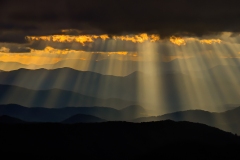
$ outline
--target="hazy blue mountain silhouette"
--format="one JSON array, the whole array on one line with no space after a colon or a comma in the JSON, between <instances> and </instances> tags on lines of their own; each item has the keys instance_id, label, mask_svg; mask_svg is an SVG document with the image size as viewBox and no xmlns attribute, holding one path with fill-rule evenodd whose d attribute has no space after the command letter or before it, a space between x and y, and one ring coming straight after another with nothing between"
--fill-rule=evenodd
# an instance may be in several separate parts
<instances>
[{"instance_id":1,"label":"hazy blue mountain silhouette","mask_svg":"<svg viewBox=\"0 0 240 160\"><path fill-rule=\"evenodd\" d=\"M115 91L125 85L126 78L122 77L110 76L102 75L97 73L86 71L79 71L68 68L59 68L61 69L49 70L43 69L33 70L21 69L9 72L2 72L1 75L0 84L5 84L14 85L31 89L39 90L43 90L55 88L66 90L73 91L80 93L86 93L86 95L92 94L97 95L100 88L109 90L108 86L115 86L117 89L111 88ZM118 97L111 96L99 95L99 97L114 98ZM120 85L122 86L116 86L116 84ZM135 79L133 83L136 83ZM105 93L107 95L110 93Z\"/></svg>"},{"instance_id":2,"label":"hazy blue mountain silhouette","mask_svg":"<svg viewBox=\"0 0 240 160\"><path fill-rule=\"evenodd\" d=\"M222 65L217 65L215 66L210 68L206 70L195 72L193 72L195 76L199 78L203 78L209 81L214 80L218 82L216 83L222 84L226 84L235 83L235 87L236 86L240 84L240 66ZM224 91L227 91L227 86L225 90L224 88Z\"/></svg>"},{"instance_id":3,"label":"hazy blue mountain silhouette","mask_svg":"<svg viewBox=\"0 0 240 160\"><path fill-rule=\"evenodd\" d=\"M20 87L8 85L0 85L0 104L18 104L23 106L32 107L37 107L56 108L60 108L68 106L101 106L119 109L121 109L127 106L135 104L136 102L125 101L120 99L115 98L113 99L102 99L89 96L87 96L77 93L69 91L57 89L45 90L32 90Z\"/></svg>"},{"instance_id":4,"label":"hazy blue mountain silhouette","mask_svg":"<svg viewBox=\"0 0 240 160\"><path fill-rule=\"evenodd\" d=\"M34 70L21 69L9 72L0 72L1 79L0 80L0 84L14 85L35 90L49 90L55 88L75 92L84 95L103 99L116 98L121 100L134 102L124 106L127 106L133 104L139 104L143 106L149 106L152 108L158 108L160 104L155 104L150 98L146 98L146 88L150 90L153 89L149 86L142 87L141 80L148 82L149 79L154 79L160 83L154 89L157 91L162 91L165 93L158 96L163 96L166 104L168 105L165 113L189 109L189 105L181 99L183 95L189 96L192 99L199 99L199 104L206 103L206 99L209 99L209 92L212 89L208 86L213 86L216 90L220 86L224 93L213 90L211 94L211 99L215 106L223 106L229 103L236 104L240 104L239 91L235 89L240 79L236 77L232 78L227 75L229 74L221 71L221 66L213 68L219 70L213 73L209 71L208 72L205 77L203 72L199 73L194 72L191 76L179 73L180 72L172 73L173 72L157 74L156 75L140 72L134 72L128 76L122 77L103 75L97 73L86 71L79 71L68 68L63 68L51 70L42 69ZM224 94L226 102L221 102L219 97L224 96L221 94ZM203 104L204 109L212 108L213 106L209 107L205 104ZM198 89L197 95L196 93L196 89ZM182 104L183 102L187 104Z\"/></svg>"},{"instance_id":5,"label":"hazy blue mountain silhouette","mask_svg":"<svg viewBox=\"0 0 240 160\"><path fill-rule=\"evenodd\" d=\"M149 64L153 65L157 68L161 68L162 73L163 72L182 72L186 73L190 70L191 71L200 71L205 70L221 65L223 65L218 62L216 63L207 63L203 65L197 65L195 64L199 64L199 58L190 58L189 60L177 59L173 60L169 62L163 62L159 61L153 62L140 62L127 60L125 61L114 59L105 59L97 61L93 60L88 61L76 59L72 59L64 60L58 62L54 64L36 65L27 65L15 62L0 62L0 69L3 70L7 71L14 70L22 68L31 69L37 69L41 68L50 69L54 69L66 67L82 71L89 71L98 73L106 75L125 76L131 74L132 72L139 71L143 71L144 67L142 67L143 63L145 65L149 65ZM239 65L240 61L236 59L237 60L225 60L225 67L233 65L239 67ZM184 68L180 65L182 64L186 64L182 61L187 61L190 66L195 66L191 68Z\"/></svg>"},{"instance_id":6,"label":"hazy blue mountain silhouette","mask_svg":"<svg viewBox=\"0 0 240 160\"><path fill-rule=\"evenodd\" d=\"M58 68L67 67L72 68L77 70L86 71L90 71L106 75L125 76L134 72L138 70L138 63L135 61L123 61L112 59L114 60L105 59L104 60L96 61L83 61L79 62L79 60L66 60L60 61L52 65L44 66L44 68Z\"/></svg>"},{"instance_id":7,"label":"hazy blue mountain silhouette","mask_svg":"<svg viewBox=\"0 0 240 160\"><path fill-rule=\"evenodd\" d=\"M143 112L143 108L140 109L141 110L141 114L135 114L131 115L125 112L126 108L122 111L123 110L117 110L112 108L102 107L69 107L54 109L37 107L35 108L29 108L21 106L14 104L10 104L8 105L0 105L0 116L2 115L6 115L14 117L21 119L25 121L34 122L60 122L68 118L77 114L83 114L95 116L105 120L111 121L122 120L127 120L135 118L142 116ZM129 107L132 108L128 110L132 113L135 112L137 113L139 109L137 107ZM147 114L146 112L145 115Z\"/></svg>"},{"instance_id":8,"label":"hazy blue mountain silhouette","mask_svg":"<svg viewBox=\"0 0 240 160\"><path fill-rule=\"evenodd\" d=\"M68 124L83 123L94 123L101 122L105 122L106 120L99 118L95 116L82 114L79 114L72 116L61 122L64 123Z\"/></svg>"},{"instance_id":9,"label":"hazy blue mountain silhouette","mask_svg":"<svg viewBox=\"0 0 240 160\"><path fill-rule=\"evenodd\" d=\"M128 120L130 120L129 117L142 117L147 115L147 114L146 110L142 107L138 105L132 105L130 106L129 106L121 110L121 113L126 117L123 119Z\"/></svg>"},{"instance_id":10,"label":"hazy blue mountain silhouette","mask_svg":"<svg viewBox=\"0 0 240 160\"><path fill-rule=\"evenodd\" d=\"M39 155L38 158L47 159L70 159L82 156L89 158L100 159L153 159L157 157L167 159L183 159L196 157L196 159L234 159L239 157L240 138L236 135L226 132L220 130L206 125L188 122L175 122L169 120L168 121L141 123L113 122L96 123L86 124L86 123L70 125L64 124L56 124L52 123L19 125L0 125L1 135L3 137L0 141L2 146L4 146L1 150L2 152L7 154L9 158L17 153L18 158L25 158L29 155L34 156Z\"/></svg>"},{"instance_id":11,"label":"hazy blue mountain silhouette","mask_svg":"<svg viewBox=\"0 0 240 160\"><path fill-rule=\"evenodd\" d=\"M38 69L42 68L49 69L66 68L64 67L75 69L73 70L85 71L89 71L98 73L106 75L125 76L134 72L138 70L138 63L135 61L122 61L114 59L112 60L106 60L108 59L98 61L92 60L88 61L76 59L69 59L67 60L63 60L58 62L54 64L36 65L27 65L16 62L1 62L0 60L0 69L4 71L8 71L22 69L20 68L29 69ZM113 69L109 70L109 68L110 67Z\"/></svg>"},{"instance_id":12,"label":"hazy blue mountain silhouette","mask_svg":"<svg viewBox=\"0 0 240 160\"><path fill-rule=\"evenodd\" d=\"M219 128L231 132L240 134L240 127L238 123L240 120L240 107L236 108L228 111L217 113L199 110L193 110L183 111L172 113L167 114L159 116L138 118L132 121L137 122L143 122L158 121L170 119L170 120L179 121L185 121L196 122L205 124Z\"/></svg>"},{"instance_id":13,"label":"hazy blue mountain silhouette","mask_svg":"<svg viewBox=\"0 0 240 160\"><path fill-rule=\"evenodd\" d=\"M126 96L132 97L131 94L133 94L136 88L136 79L128 80L128 78L122 77L110 76L102 75L97 73L85 71L79 71L68 68L63 68L59 69L51 70L42 69L34 70L20 69L15 71L7 72L0 72L1 79L0 80L0 84L5 84L14 85L26 88L37 90L44 90L56 88L76 92L85 95L101 98L116 98L121 97L121 95L127 94ZM125 92L126 89L131 92L129 93Z\"/></svg>"},{"instance_id":14,"label":"hazy blue mountain silhouette","mask_svg":"<svg viewBox=\"0 0 240 160\"><path fill-rule=\"evenodd\" d=\"M10 124L25 123L26 123L26 122L20 119L12 117L6 115L2 115L1 117L0 115L0 123Z\"/></svg>"}]
</instances>

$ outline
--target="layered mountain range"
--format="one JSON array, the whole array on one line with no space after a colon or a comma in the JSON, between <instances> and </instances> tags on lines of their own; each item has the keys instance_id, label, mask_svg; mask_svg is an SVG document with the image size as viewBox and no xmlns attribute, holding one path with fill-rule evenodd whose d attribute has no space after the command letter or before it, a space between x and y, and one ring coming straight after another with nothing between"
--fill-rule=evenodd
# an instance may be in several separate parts
<instances>
[{"instance_id":1,"label":"layered mountain range","mask_svg":"<svg viewBox=\"0 0 240 160\"><path fill-rule=\"evenodd\" d=\"M87 71L79 71L69 68L62 68L51 70L41 69L33 70L23 69L7 72L0 72L0 82L1 86L0 100L0 104L17 104L30 107L46 107L51 108L71 106L101 106L119 109L132 105L141 105L149 110L153 114L157 115L181 110L192 109L201 109L213 111L222 111L227 110L226 105L231 105L236 107L240 103L239 90L236 90L240 83L239 79L233 77L232 72L225 71L228 67L217 66L210 70L185 74L177 72L162 73L155 75L150 73L136 72L124 77L105 75ZM152 84L153 81L158 84ZM234 68L238 71L238 68ZM238 75L233 75L237 77Z\"/></svg>"},{"instance_id":2,"label":"layered mountain range","mask_svg":"<svg viewBox=\"0 0 240 160\"><path fill-rule=\"evenodd\" d=\"M133 120L131 119L147 116L147 113L145 109L140 106L135 105L129 106L123 109L119 110L111 108L103 107L74 107L56 108L54 109L38 107L30 108L25 107L13 104L8 104L10 105L0 105L0 116L3 115L7 115L13 117L18 118L25 121L32 122L61 122L66 119L76 115L79 114L89 115L97 117L103 119L107 121L120 121Z\"/></svg>"},{"instance_id":3,"label":"layered mountain range","mask_svg":"<svg viewBox=\"0 0 240 160\"><path fill-rule=\"evenodd\" d=\"M198 58L190 58L189 60L177 59L173 60L169 62L155 61L157 62L139 61L122 60L114 59L105 59L97 61L93 60L86 61L79 59L69 59L60 61L53 64L38 65L32 64L24 64L16 62L4 62L0 61L0 70L6 71L10 71L19 69L23 68L28 69L38 69L42 68L47 69L56 69L65 67L70 68L81 71L89 71L99 73L105 75L126 76L136 71L140 71L142 72L146 71L145 67L152 66L156 67L159 71L164 72L179 72L188 73L189 71L193 72L198 71L203 71L207 70L216 66L222 65L229 66L225 68L232 68L237 67L239 73L239 66L240 62L239 59L234 59L224 60L224 63L221 61L214 60L210 63L206 62L204 66L201 62L206 59ZM148 70L146 72L153 72Z\"/></svg>"},{"instance_id":4,"label":"layered mountain range","mask_svg":"<svg viewBox=\"0 0 240 160\"><path fill-rule=\"evenodd\" d=\"M48 108L29 108L17 105L0 105L0 116L10 116L28 122L47 122L70 123L85 123L94 122L117 121L129 121L137 123L142 122L147 122L167 120L196 122L204 124L218 128L230 132L240 134L240 127L238 123L240 120L239 116L240 114L240 106L236 108L223 112L212 112L201 110L192 110L182 111L171 113L166 114L158 116L149 116L145 109L140 106L135 105L127 107L123 109L119 110L103 107L71 107L50 109Z\"/></svg>"}]
</instances>

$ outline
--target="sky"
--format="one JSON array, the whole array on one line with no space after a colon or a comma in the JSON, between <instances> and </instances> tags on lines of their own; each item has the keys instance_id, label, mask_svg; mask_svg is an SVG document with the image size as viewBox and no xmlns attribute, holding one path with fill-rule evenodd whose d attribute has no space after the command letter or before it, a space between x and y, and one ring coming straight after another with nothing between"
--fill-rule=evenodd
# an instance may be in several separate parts
<instances>
[{"instance_id":1,"label":"sky","mask_svg":"<svg viewBox=\"0 0 240 160\"><path fill-rule=\"evenodd\" d=\"M196 102L201 103L206 100L202 105L220 105L230 103L239 103L235 95L240 94L235 88L240 87L238 80L240 68L240 0L194 0L150 0L144 1L122 0L117 1L109 0L37 0L0 0L0 70L9 71L21 68L34 69L44 68L49 69L68 67L82 71L91 71L109 75L126 76L135 71L140 71L145 74L156 75L160 73L177 72L189 76L186 90L196 94L195 96L178 93L183 105L192 105ZM139 85L144 93L142 97L149 99L155 104L165 101L164 95L167 89L155 90L167 82L162 79L149 78L139 76ZM210 73L200 72L213 68L217 66L224 66L225 70L218 69ZM210 82L201 87L201 78ZM198 91L206 95L207 99L197 94ZM179 89L181 83L176 77L176 84L179 82ZM209 102L214 95L211 104ZM228 83L232 86L226 87Z\"/></svg>"},{"instance_id":2,"label":"sky","mask_svg":"<svg viewBox=\"0 0 240 160\"><path fill-rule=\"evenodd\" d=\"M239 18L240 12L238 7L240 2L238 1L212 0L211 2L206 0L197 1L183 0L160 0L138 1L140 2L125 0L117 1L105 0L101 1L95 0L64 0L60 2L56 0L46 1L47 0L35 1L25 0L21 1L15 0L1 0L0 5L0 53L1 61L8 62L18 62L24 64L33 64L37 65L52 64L66 59L97 60L112 58L122 60L131 60L140 61L145 60L139 52L139 47L147 43L153 43L157 45L156 51L160 56L162 61L169 61L179 58L188 58L193 57L192 48L196 45L200 49L193 51L200 56L210 53L220 58L240 58L240 52L239 46L240 38L239 34L240 28ZM230 50L231 53L226 53L222 50L216 53L216 47Z\"/></svg>"}]
</instances>

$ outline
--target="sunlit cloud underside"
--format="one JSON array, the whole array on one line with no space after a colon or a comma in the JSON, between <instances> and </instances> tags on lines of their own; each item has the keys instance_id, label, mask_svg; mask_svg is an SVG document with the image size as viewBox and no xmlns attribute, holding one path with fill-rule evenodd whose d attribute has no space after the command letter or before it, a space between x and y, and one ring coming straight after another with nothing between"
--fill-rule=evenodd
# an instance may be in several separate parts
<instances>
[{"instance_id":1,"label":"sunlit cloud underside","mask_svg":"<svg viewBox=\"0 0 240 160\"><path fill-rule=\"evenodd\" d=\"M198 52L197 56L202 56L205 54L211 53L220 58L239 58L240 54L238 42L240 39L239 37L230 37L230 33L224 33L216 39L216 36L212 37L199 38L195 37L184 37L172 36L168 39L162 39L157 35L150 35L143 33L144 34L134 35L113 36L105 35L63 35L41 36L27 36L26 38L29 43L25 44L12 44L2 43L0 47L0 53L1 61L8 62L16 62L24 64L40 65L49 64L53 64L63 60L71 59L88 60L93 60L88 57L93 57L97 61L104 59L132 60L137 61L143 61L146 59L142 52L140 54L138 49L139 45L144 45L144 43L152 43L156 44L156 53L162 56L161 61L169 62L175 59L190 58L196 56L188 50L196 43L201 46L201 50L196 50L193 52ZM234 47L237 50L231 50L231 54L221 52L215 53L215 46L219 47L224 46ZM175 51L169 51L175 44L180 48ZM24 49L29 51L24 53ZM187 51L183 52L182 53L182 49ZM15 52L19 50L22 52ZM88 54L93 55L95 56L86 55Z\"/></svg>"}]
</instances>

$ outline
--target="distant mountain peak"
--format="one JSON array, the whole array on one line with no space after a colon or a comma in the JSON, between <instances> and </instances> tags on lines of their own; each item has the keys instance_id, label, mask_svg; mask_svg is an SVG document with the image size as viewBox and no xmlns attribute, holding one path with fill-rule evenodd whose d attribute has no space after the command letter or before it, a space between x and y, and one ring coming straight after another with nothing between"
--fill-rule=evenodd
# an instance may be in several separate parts
<instances>
[{"instance_id":1,"label":"distant mountain peak","mask_svg":"<svg viewBox=\"0 0 240 160\"><path fill-rule=\"evenodd\" d=\"M142 110L145 111L145 110L142 106L138 105L130 105L130 106L123 108L122 111L132 109Z\"/></svg>"},{"instance_id":2,"label":"distant mountain peak","mask_svg":"<svg viewBox=\"0 0 240 160\"><path fill-rule=\"evenodd\" d=\"M72 116L67 119L61 122L64 123L70 124L79 123L94 123L101 122L105 122L106 120L99 118L95 116L83 114L79 114Z\"/></svg>"},{"instance_id":3,"label":"distant mountain peak","mask_svg":"<svg viewBox=\"0 0 240 160\"><path fill-rule=\"evenodd\" d=\"M122 109L123 110L119 110L121 111L123 115L127 116L131 116L133 118L142 117L147 116L147 112L146 111L142 106L138 105L131 105L127 107Z\"/></svg>"}]
</instances>

